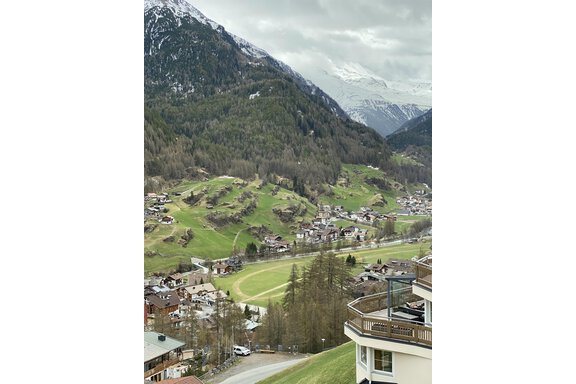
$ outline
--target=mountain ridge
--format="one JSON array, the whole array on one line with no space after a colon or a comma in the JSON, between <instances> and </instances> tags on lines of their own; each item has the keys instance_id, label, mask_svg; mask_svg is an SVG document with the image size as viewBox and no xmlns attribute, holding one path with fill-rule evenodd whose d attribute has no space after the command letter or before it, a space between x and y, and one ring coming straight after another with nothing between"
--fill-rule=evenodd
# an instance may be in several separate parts
<instances>
[{"instance_id":1,"label":"mountain ridge","mask_svg":"<svg viewBox=\"0 0 576 384\"><path fill-rule=\"evenodd\" d=\"M231 38L244 54L255 59L266 60L271 65L292 77L296 82L299 87L309 94L319 96L332 112L344 119L351 119L348 115L339 105L336 101L321 89L309 80L305 79L302 75L285 63L273 57L267 52L244 39L227 31L222 25L208 18L200 11L191 4L185 0L145 0L144 12L154 12L157 22L159 17L165 16L162 12L163 7L172 10L173 14L179 18L187 17L191 17L203 24L209 26L215 31L219 32L226 39Z\"/></svg>"},{"instance_id":2,"label":"mountain ridge","mask_svg":"<svg viewBox=\"0 0 576 384\"><path fill-rule=\"evenodd\" d=\"M285 64L275 59L245 40L227 33L224 27L204 17L201 12L182 0L149 0L145 3L144 22L144 186L184 179L193 179L205 175L229 175L249 180L259 178L265 182L282 183L314 202L320 195L332 193L329 186L337 182L343 164L359 164L379 167L399 182L411 183L429 179L430 170L414 169L410 165L398 164L392 160L392 150L381 135L373 129L350 119L337 103L316 86Z\"/></svg>"},{"instance_id":3,"label":"mountain ridge","mask_svg":"<svg viewBox=\"0 0 576 384\"><path fill-rule=\"evenodd\" d=\"M350 119L331 98L288 66L256 49L253 45L226 32L224 27L205 18L195 8L193 13L186 12L193 6L180 0L148 0L144 14L145 112L145 178L160 176L170 180L194 176L200 169L213 175L230 175L249 179L255 176L274 182L278 177L290 179L292 188L302 194L312 198L323 191L322 183L336 183L342 163L373 165L385 169L392 153L381 136L374 130Z\"/></svg>"},{"instance_id":4,"label":"mountain ridge","mask_svg":"<svg viewBox=\"0 0 576 384\"><path fill-rule=\"evenodd\" d=\"M381 136L386 137L407 121L424 113L431 108L431 84L423 81L403 81L387 80L365 69L359 64L350 64L339 67L333 64L323 69L312 68L303 74L308 78L314 79L315 83L333 97L352 119L375 129Z\"/></svg>"},{"instance_id":5,"label":"mountain ridge","mask_svg":"<svg viewBox=\"0 0 576 384\"><path fill-rule=\"evenodd\" d=\"M432 187L432 113L432 108L424 114L408 121L401 126L398 130L386 137L386 142L395 152L400 153L405 157L409 158L417 162L422 165L416 167L407 165L406 174L414 174L421 181ZM407 171L411 167L411 171Z\"/></svg>"}]
</instances>

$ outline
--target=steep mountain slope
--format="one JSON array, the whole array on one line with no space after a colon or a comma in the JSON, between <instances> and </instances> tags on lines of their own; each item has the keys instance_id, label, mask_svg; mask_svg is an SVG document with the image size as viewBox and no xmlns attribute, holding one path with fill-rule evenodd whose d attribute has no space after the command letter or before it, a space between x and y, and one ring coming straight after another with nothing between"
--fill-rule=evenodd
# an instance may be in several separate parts
<instances>
[{"instance_id":1,"label":"steep mountain slope","mask_svg":"<svg viewBox=\"0 0 576 384\"><path fill-rule=\"evenodd\" d=\"M288 67L242 39L227 33L223 27L208 19L184 0L146 0L144 16L145 112L145 177L160 176L170 180L192 175L201 168L212 174L228 174L248 179L258 173L263 179L279 176L292 179L294 189L304 192L315 183L336 182L341 163L368 164L385 167L391 154L383 139L373 130L350 120L332 99Z\"/></svg>"},{"instance_id":2,"label":"steep mountain slope","mask_svg":"<svg viewBox=\"0 0 576 384\"><path fill-rule=\"evenodd\" d=\"M407 122L386 138L387 143L396 151L403 151L410 145L423 147L424 146L432 147L432 109L426 112L426 113Z\"/></svg>"},{"instance_id":3,"label":"steep mountain slope","mask_svg":"<svg viewBox=\"0 0 576 384\"><path fill-rule=\"evenodd\" d=\"M414 177L430 186L432 185L432 175L431 171L432 163L432 112L431 108L428 112L403 124L397 131L387 137L386 140L390 147L396 152L401 153L405 156L417 162L421 166L409 165L404 165L405 173L411 175L419 175Z\"/></svg>"},{"instance_id":4,"label":"steep mountain slope","mask_svg":"<svg viewBox=\"0 0 576 384\"><path fill-rule=\"evenodd\" d=\"M305 79L286 64L272 57L265 51L253 45L247 41L226 31L224 27L207 18L197 9L185 0L145 0L145 58L149 59L145 66L146 74L159 80L158 77L175 92L183 92L188 95L199 92L203 94L213 92L212 88L206 85L211 83L214 78L204 76L213 74L213 70L226 70L227 58L224 54L230 51L206 43L203 39L208 38L211 43L215 43L214 38L223 40L238 47L247 58L257 60L248 64L258 66L263 62L290 76L300 89L309 94L319 96L333 113L343 118L349 118L334 100L311 82ZM202 71L191 77L184 76L185 84L177 81L171 82L176 74L181 74L187 69L205 69L206 73ZM189 26L194 23L199 23L209 28L202 32ZM164 50L160 48L165 41L175 49ZM229 73L229 80L238 78L241 73ZM208 67L197 67L205 59L209 59ZM214 61L224 61L224 67L218 67ZM218 36L208 34L210 28L214 31L218 32ZM147 86L157 85L154 81ZM188 67L194 61L196 66ZM173 29L178 26L178 33ZM204 49L212 49L211 53Z\"/></svg>"},{"instance_id":5,"label":"steep mountain slope","mask_svg":"<svg viewBox=\"0 0 576 384\"><path fill-rule=\"evenodd\" d=\"M405 122L426 112L431 106L431 84L420 82L402 82L386 80L365 69L359 64L351 64L343 67L317 68L310 68L304 75L312 80L334 98L353 120L364 124L373 128L384 137L393 132Z\"/></svg>"}]
</instances>

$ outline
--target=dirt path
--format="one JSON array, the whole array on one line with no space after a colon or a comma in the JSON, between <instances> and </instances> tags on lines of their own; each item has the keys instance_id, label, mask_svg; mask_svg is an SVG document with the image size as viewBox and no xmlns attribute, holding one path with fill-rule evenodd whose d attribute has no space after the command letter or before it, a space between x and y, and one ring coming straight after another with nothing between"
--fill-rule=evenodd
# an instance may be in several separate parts
<instances>
[{"instance_id":1,"label":"dirt path","mask_svg":"<svg viewBox=\"0 0 576 384\"><path fill-rule=\"evenodd\" d=\"M279 285L273 288L260 293L251 297L244 299L244 301L252 300L257 298L270 292L277 290L277 289L288 285L290 283L288 282ZM278 296L279 295L275 295L271 297ZM283 293L280 293L280 295L283 295Z\"/></svg>"},{"instance_id":2,"label":"dirt path","mask_svg":"<svg viewBox=\"0 0 576 384\"><path fill-rule=\"evenodd\" d=\"M236 244L239 234L243 231L249 228L245 228L240 230L239 230L236 235L233 242L232 246L232 250L235 250L236 248Z\"/></svg>"},{"instance_id":3,"label":"dirt path","mask_svg":"<svg viewBox=\"0 0 576 384\"><path fill-rule=\"evenodd\" d=\"M240 284L244 282L247 279L261 273L276 269L282 268L285 266L283 265L277 266L250 273L250 274L243 276L233 283L232 288L235 293L239 296L240 301L244 301L248 299L259 296L287 284L288 283L282 284L259 294L251 297L244 293L240 288Z\"/></svg>"}]
</instances>

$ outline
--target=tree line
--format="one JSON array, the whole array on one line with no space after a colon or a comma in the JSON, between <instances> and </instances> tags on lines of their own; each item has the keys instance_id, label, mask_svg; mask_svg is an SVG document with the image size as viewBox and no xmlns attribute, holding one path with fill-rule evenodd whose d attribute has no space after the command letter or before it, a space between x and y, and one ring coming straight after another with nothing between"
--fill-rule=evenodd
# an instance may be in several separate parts
<instances>
[{"instance_id":1,"label":"tree line","mask_svg":"<svg viewBox=\"0 0 576 384\"><path fill-rule=\"evenodd\" d=\"M343 325L346 320L347 312L347 303L352 299L348 279L350 275L350 268L343 259L336 257L334 253L328 252L319 255L308 265L299 270L297 265L293 265L283 299L281 303L269 303L260 334L260 341L272 346L283 345L285 350L296 345L298 351L314 353L321 351L323 347L336 346L346 341Z\"/></svg>"}]
</instances>

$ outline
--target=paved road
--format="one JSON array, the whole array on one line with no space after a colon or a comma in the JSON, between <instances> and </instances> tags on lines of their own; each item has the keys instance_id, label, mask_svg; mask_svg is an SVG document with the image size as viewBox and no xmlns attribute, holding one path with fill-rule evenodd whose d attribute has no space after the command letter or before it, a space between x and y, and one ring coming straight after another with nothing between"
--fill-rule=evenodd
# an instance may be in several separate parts
<instances>
[{"instance_id":1,"label":"paved road","mask_svg":"<svg viewBox=\"0 0 576 384\"><path fill-rule=\"evenodd\" d=\"M220 384L253 384L287 368L291 366L305 360L303 359L296 359L278 363L267 365L249 370L235 375L221 382Z\"/></svg>"}]
</instances>

